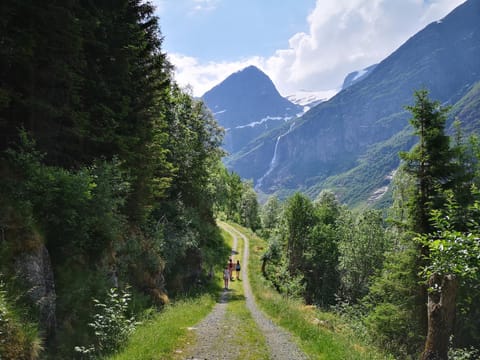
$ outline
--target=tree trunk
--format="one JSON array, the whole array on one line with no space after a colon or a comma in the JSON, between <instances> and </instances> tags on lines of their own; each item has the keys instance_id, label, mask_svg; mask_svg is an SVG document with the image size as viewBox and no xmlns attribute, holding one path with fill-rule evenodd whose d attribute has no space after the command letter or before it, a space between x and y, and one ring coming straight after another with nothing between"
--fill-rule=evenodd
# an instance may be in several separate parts
<instances>
[{"instance_id":1,"label":"tree trunk","mask_svg":"<svg viewBox=\"0 0 480 360\"><path fill-rule=\"evenodd\" d=\"M456 297L458 286L457 280L454 275L445 275L433 274L429 280L429 288L433 290L429 291L427 308L428 318L428 331L424 350L420 360L448 360L448 352L449 338L452 332L455 318L456 304Z\"/></svg>"},{"instance_id":2,"label":"tree trunk","mask_svg":"<svg viewBox=\"0 0 480 360\"><path fill-rule=\"evenodd\" d=\"M263 258L262 262L261 271L263 276L267 279L268 279L268 277L266 271L267 259Z\"/></svg>"}]
</instances>

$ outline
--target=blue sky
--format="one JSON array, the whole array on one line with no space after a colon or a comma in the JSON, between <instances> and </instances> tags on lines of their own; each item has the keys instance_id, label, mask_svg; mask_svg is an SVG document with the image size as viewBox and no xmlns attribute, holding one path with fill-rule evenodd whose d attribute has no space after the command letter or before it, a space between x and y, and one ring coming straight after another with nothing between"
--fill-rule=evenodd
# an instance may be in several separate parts
<instances>
[{"instance_id":1,"label":"blue sky","mask_svg":"<svg viewBox=\"0 0 480 360\"><path fill-rule=\"evenodd\" d=\"M255 56L271 56L278 48L288 47L288 39L295 33L308 30L306 19L315 6L315 0L291 0L283 1L275 0L207 1L171 0L161 2L158 11L160 17L162 32L165 36L164 48L169 52L191 55L203 61L234 61L240 58Z\"/></svg>"},{"instance_id":2,"label":"blue sky","mask_svg":"<svg viewBox=\"0 0 480 360\"><path fill-rule=\"evenodd\" d=\"M385 58L409 38L432 21L438 21L465 0L151 0L157 9L164 41L163 46L175 68L176 81L183 86L190 86L194 95L199 96L232 73L250 65L259 67L270 76L281 93L285 96L302 90L333 94L341 85L345 76L351 71L360 70Z\"/></svg>"}]
</instances>

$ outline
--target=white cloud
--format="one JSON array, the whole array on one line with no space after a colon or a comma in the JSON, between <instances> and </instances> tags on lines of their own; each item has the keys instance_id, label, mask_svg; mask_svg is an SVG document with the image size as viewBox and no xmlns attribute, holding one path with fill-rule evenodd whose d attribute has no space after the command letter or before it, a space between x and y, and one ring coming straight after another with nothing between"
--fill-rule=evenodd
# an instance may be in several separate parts
<instances>
[{"instance_id":1,"label":"white cloud","mask_svg":"<svg viewBox=\"0 0 480 360\"><path fill-rule=\"evenodd\" d=\"M249 65L255 65L264 70L272 79L282 94L287 95L301 89L314 90L318 91L339 88L346 74L380 61L391 53L410 37L431 22L441 18L465 0L317 0L316 7L308 17L309 31L295 34L289 39L289 48L277 50L270 58L256 57L233 62L223 62L202 64L192 58L176 54L171 55L171 61L176 67L176 78L179 83L192 85L195 95L200 95L222 80L231 73ZM211 3L207 0L196 0L200 4Z\"/></svg>"},{"instance_id":2,"label":"white cloud","mask_svg":"<svg viewBox=\"0 0 480 360\"><path fill-rule=\"evenodd\" d=\"M220 1L221 0L193 0L193 6L192 10L195 12L204 11L212 11L216 9Z\"/></svg>"},{"instance_id":3,"label":"white cloud","mask_svg":"<svg viewBox=\"0 0 480 360\"><path fill-rule=\"evenodd\" d=\"M233 62L219 62L199 63L197 59L179 54L168 54L169 61L175 66L175 80L182 86L191 86L195 96L200 96L213 87L225 79L229 75L250 65L254 65L263 69L263 59L259 57L254 57Z\"/></svg>"}]
</instances>

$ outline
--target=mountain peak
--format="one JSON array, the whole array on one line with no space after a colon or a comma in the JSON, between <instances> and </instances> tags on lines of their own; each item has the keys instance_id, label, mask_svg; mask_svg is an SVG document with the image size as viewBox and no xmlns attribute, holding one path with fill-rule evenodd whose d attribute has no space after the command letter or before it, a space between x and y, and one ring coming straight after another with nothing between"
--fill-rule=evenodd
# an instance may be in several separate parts
<instances>
[{"instance_id":1,"label":"mountain peak","mask_svg":"<svg viewBox=\"0 0 480 360\"><path fill-rule=\"evenodd\" d=\"M204 94L201 98L214 114L219 124L227 128L244 125L260 120L265 117L270 116L294 116L301 111L301 108L281 96L272 81L265 73L255 66L249 66L232 74L220 83Z\"/></svg>"},{"instance_id":2,"label":"mountain peak","mask_svg":"<svg viewBox=\"0 0 480 360\"><path fill-rule=\"evenodd\" d=\"M255 66L251 65L230 75L224 80L203 95L202 98L208 102L208 100L212 93L220 91L229 93L233 96L240 96L245 95L245 92L257 92L269 93L271 92L276 93L280 96L272 81L265 73Z\"/></svg>"},{"instance_id":3,"label":"mountain peak","mask_svg":"<svg viewBox=\"0 0 480 360\"><path fill-rule=\"evenodd\" d=\"M249 66L232 74L219 84L203 95L202 99L212 112L218 123L226 129L226 133L223 146L228 152L233 153L239 150L245 145L258 136L269 130L282 125L290 119L295 117L302 111L302 107L291 102L280 95L272 81L264 72L254 66Z\"/></svg>"},{"instance_id":4,"label":"mountain peak","mask_svg":"<svg viewBox=\"0 0 480 360\"><path fill-rule=\"evenodd\" d=\"M254 78L263 79L264 81L271 82L271 79L262 70L257 67L253 65L249 65L251 66L246 67L241 70L237 71L237 72L232 74L230 77L241 77L246 78L250 77Z\"/></svg>"},{"instance_id":5,"label":"mountain peak","mask_svg":"<svg viewBox=\"0 0 480 360\"><path fill-rule=\"evenodd\" d=\"M264 72L262 71L257 67L253 65L250 65L241 70L237 71L237 73L245 72L260 73L266 76Z\"/></svg>"}]
</instances>

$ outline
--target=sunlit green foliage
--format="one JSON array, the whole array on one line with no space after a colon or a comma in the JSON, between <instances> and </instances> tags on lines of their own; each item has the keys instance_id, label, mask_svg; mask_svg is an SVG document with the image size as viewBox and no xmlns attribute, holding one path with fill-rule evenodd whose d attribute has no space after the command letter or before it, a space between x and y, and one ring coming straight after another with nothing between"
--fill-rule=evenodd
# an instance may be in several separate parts
<instances>
[{"instance_id":1,"label":"sunlit green foliage","mask_svg":"<svg viewBox=\"0 0 480 360\"><path fill-rule=\"evenodd\" d=\"M382 215L379 211L367 210L359 215L355 215L349 211L345 210L338 219L339 249L340 254L339 259L339 268L341 279L341 287L339 295L344 299L351 302L355 302L360 298L367 295L372 276L382 269L385 255L385 252L389 249L389 245L385 230L385 226L383 222Z\"/></svg>"}]
</instances>

